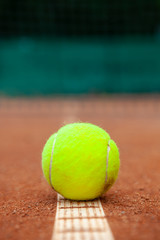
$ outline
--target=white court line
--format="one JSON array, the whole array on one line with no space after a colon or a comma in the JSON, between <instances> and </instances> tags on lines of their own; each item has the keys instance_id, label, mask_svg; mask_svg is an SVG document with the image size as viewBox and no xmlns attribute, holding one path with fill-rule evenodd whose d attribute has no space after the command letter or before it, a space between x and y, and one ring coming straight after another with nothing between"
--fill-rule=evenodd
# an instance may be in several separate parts
<instances>
[{"instance_id":1,"label":"white court line","mask_svg":"<svg viewBox=\"0 0 160 240\"><path fill-rule=\"evenodd\" d=\"M114 238L103 210L100 200L88 201L73 201L64 199L61 195L58 194L57 203L57 208L55 221L53 233L51 240L114 240Z\"/></svg>"}]
</instances>

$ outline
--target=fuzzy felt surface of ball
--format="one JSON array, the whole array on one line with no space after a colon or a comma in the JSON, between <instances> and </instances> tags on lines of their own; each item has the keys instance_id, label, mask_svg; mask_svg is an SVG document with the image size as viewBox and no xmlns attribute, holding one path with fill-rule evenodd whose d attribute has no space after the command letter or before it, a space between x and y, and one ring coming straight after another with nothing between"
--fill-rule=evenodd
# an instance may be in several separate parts
<instances>
[{"instance_id":1,"label":"fuzzy felt surface of ball","mask_svg":"<svg viewBox=\"0 0 160 240\"><path fill-rule=\"evenodd\" d=\"M107 132L98 126L88 123L73 123L64 126L58 130L58 132L52 135L45 144L42 154L42 167L45 178L52 188L67 199L78 200L89 200L94 199L100 196L108 190L109 190L117 178L120 164L118 148Z\"/></svg>"}]
</instances>

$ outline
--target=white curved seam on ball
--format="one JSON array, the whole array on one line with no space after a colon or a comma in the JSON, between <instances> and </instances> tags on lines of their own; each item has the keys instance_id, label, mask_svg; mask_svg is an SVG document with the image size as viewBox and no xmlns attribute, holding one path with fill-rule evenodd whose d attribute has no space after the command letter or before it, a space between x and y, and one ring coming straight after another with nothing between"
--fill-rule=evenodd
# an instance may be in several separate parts
<instances>
[{"instance_id":1,"label":"white curved seam on ball","mask_svg":"<svg viewBox=\"0 0 160 240\"><path fill-rule=\"evenodd\" d=\"M107 150L107 154L106 167L106 172L105 185L107 183L107 179L108 177L107 173L108 167L109 157L109 153L111 149L109 143L110 145L110 139L108 142Z\"/></svg>"},{"instance_id":2,"label":"white curved seam on ball","mask_svg":"<svg viewBox=\"0 0 160 240\"><path fill-rule=\"evenodd\" d=\"M57 135L56 133L55 139L54 139L52 148L51 157L49 169L49 180L52 187L53 189L53 187L51 179L51 172L53 160L53 156L55 145Z\"/></svg>"}]
</instances>

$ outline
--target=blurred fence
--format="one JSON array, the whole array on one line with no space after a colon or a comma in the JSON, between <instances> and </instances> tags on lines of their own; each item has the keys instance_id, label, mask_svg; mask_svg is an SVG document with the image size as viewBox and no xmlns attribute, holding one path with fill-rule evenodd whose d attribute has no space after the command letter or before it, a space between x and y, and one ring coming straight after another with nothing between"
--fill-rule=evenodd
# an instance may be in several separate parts
<instances>
[{"instance_id":1,"label":"blurred fence","mask_svg":"<svg viewBox=\"0 0 160 240\"><path fill-rule=\"evenodd\" d=\"M74 93L135 92L160 92L160 4L160 0L105 0L80 0L57 0L53 1L49 0L28 0L24 1L16 0L0 0L0 93L12 95L33 95L61 93Z\"/></svg>"}]
</instances>

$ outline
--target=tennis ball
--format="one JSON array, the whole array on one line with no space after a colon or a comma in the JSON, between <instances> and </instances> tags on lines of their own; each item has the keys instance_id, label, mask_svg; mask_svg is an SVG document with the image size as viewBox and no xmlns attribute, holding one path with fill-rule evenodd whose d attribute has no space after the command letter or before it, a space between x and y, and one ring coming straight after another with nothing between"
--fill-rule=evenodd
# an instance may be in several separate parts
<instances>
[{"instance_id":1,"label":"tennis ball","mask_svg":"<svg viewBox=\"0 0 160 240\"><path fill-rule=\"evenodd\" d=\"M44 175L47 181L52 188L66 198L74 200L87 200L94 199L100 196L105 192L110 189L117 177L120 164L118 148L113 140L111 140L109 134L104 130L99 127L89 123L73 123L62 127L59 131L51 136L45 144L42 155L42 167Z\"/></svg>"}]
</instances>

